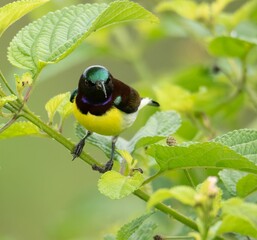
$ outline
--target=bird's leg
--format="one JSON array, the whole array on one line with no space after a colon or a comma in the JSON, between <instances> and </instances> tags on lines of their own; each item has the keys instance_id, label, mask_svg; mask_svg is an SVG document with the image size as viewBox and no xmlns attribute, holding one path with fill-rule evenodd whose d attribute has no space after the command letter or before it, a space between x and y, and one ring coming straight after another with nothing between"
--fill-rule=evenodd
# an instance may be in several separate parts
<instances>
[{"instance_id":1,"label":"bird's leg","mask_svg":"<svg viewBox=\"0 0 257 240\"><path fill-rule=\"evenodd\" d=\"M93 133L89 131L87 133L79 142L74 148L71 153L73 155L73 159L71 160L73 160L78 157L79 157L82 151L85 144L85 140Z\"/></svg>"},{"instance_id":2,"label":"bird's leg","mask_svg":"<svg viewBox=\"0 0 257 240\"><path fill-rule=\"evenodd\" d=\"M111 155L110 160L106 163L104 167L100 167L96 165L94 165L93 164L92 169L101 172L99 173L104 173L108 171L112 170L114 157L115 149L115 145L117 141L118 137L119 136L114 136L112 139L112 144Z\"/></svg>"}]
</instances>

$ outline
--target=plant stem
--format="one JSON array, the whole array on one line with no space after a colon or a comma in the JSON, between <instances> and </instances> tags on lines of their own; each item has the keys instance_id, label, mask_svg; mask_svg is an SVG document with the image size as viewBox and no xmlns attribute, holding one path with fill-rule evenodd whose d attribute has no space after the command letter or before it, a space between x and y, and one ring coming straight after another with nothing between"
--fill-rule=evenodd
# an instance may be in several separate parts
<instances>
[{"instance_id":1,"label":"plant stem","mask_svg":"<svg viewBox=\"0 0 257 240\"><path fill-rule=\"evenodd\" d=\"M14 91L12 90L4 76L2 72L1 71L0 69L0 77L5 85L8 89L10 92L11 93L15 95Z\"/></svg>"},{"instance_id":2,"label":"plant stem","mask_svg":"<svg viewBox=\"0 0 257 240\"><path fill-rule=\"evenodd\" d=\"M25 118L33 123L46 133L52 138L54 139L71 151L73 150L74 146L74 144L58 132L52 128L50 127L42 121L31 112L27 109L23 109L24 113L21 115ZM165 205L165 204L160 203L156 205L156 208L165 213L172 216L177 220L183 223L191 228L195 230L197 230L197 226L194 221L179 213L175 210ZM96 164L99 165L99 163L86 153L82 152L80 156L80 158L90 165ZM134 191L134 195L138 196L140 198L145 201L149 200L150 196L141 190Z\"/></svg>"},{"instance_id":3,"label":"plant stem","mask_svg":"<svg viewBox=\"0 0 257 240\"><path fill-rule=\"evenodd\" d=\"M188 181L193 188L195 188L196 187L194 183L191 175L188 169L184 169L184 172L186 176Z\"/></svg>"},{"instance_id":4,"label":"plant stem","mask_svg":"<svg viewBox=\"0 0 257 240\"><path fill-rule=\"evenodd\" d=\"M71 151L73 150L74 146L74 144L57 131L52 128L42 121L37 117L30 111L27 109L23 109L24 114L21 114L22 116L37 126L44 132L61 144ZM91 157L91 156L84 152L81 153L80 158L90 165L92 165L91 166L95 164L100 165L96 160Z\"/></svg>"},{"instance_id":5,"label":"plant stem","mask_svg":"<svg viewBox=\"0 0 257 240\"><path fill-rule=\"evenodd\" d=\"M173 240L180 239L194 239L194 237L188 236L171 236L167 237L163 236L165 237L162 236L162 239L166 240L173 239Z\"/></svg>"},{"instance_id":6,"label":"plant stem","mask_svg":"<svg viewBox=\"0 0 257 240\"><path fill-rule=\"evenodd\" d=\"M160 204L155 205L155 208L161 211L162 212L167 214L173 217L177 220L191 228L197 231L198 229L198 228L195 222L189 218L180 213L168 206L162 203L158 203ZM134 195L138 196L138 197L147 202L150 198L150 196L146 193L139 189L134 192Z\"/></svg>"}]
</instances>

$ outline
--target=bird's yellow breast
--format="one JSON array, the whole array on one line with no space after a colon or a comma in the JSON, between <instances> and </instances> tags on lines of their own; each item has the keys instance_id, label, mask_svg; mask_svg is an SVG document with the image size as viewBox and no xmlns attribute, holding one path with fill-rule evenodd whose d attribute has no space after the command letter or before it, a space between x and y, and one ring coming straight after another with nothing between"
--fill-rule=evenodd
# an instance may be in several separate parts
<instances>
[{"instance_id":1,"label":"bird's yellow breast","mask_svg":"<svg viewBox=\"0 0 257 240\"><path fill-rule=\"evenodd\" d=\"M74 100L73 109L74 115L75 117L81 125L85 127L88 131L95 132L102 135L106 135L115 136L120 134L124 129L124 117L122 112L118 109L114 107L105 113L104 115L98 116L93 115L89 113L85 114L81 113L79 109L77 107Z\"/></svg>"}]
</instances>

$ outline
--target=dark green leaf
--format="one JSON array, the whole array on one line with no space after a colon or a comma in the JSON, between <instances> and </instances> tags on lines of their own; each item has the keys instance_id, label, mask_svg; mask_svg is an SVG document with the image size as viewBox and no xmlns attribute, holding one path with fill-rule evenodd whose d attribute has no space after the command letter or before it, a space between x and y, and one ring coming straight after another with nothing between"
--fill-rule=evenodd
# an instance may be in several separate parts
<instances>
[{"instance_id":1,"label":"dark green leaf","mask_svg":"<svg viewBox=\"0 0 257 240\"><path fill-rule=\"evenodd\" d=\"M251 174L247 174L249 175L243 176L237 181L236 188L236 190L238 194L238 196L243 197L245 197L253 192L257 190L257 175Z\"/></svg>"},{"instance_id":2,"label":"dark green leaf","mask_svg":"<svg viewBox=\"0 0 257 240\"><path fill-rule=\"evenodd\" d=\"M171 147L167 146L155 145L151 145L148 150L148 154L154 157L160 167L160 171L176 169L204 168L208 168L223 169L223 168L234 169L253 173L257 173L257 166L246 158L240 155L226 146L217 143L211 142L204 143L200 143L189 145L188 147L176 146Z\"/></svg>"}]
</instances>

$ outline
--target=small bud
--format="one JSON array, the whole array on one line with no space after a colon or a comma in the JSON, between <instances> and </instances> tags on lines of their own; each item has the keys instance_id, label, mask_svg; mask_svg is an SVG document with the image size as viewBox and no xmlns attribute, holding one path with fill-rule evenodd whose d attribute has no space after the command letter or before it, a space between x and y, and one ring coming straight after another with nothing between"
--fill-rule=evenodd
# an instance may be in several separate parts
<instances>
[{"instance_id":1,"label":"small bud","mask_svg":"<svg viewBox=\"0 0 257 240\"><path fill-rule=\"evenodd\" d=\"M218 65L214 65L212 68L212 72L215 74L218 74L221 70L219 66Z\"/></svg>"},{"instance_id":2,"label":"small bud","mask_svg":"<svg viewBox=\"0 0 257 240\"><path fill-rule=\"evenodd\" d=\"M171 136L169 136L168 138L167 136L166 143L168 146L175 146L177 143L175 138Z\"/></svg>"},{"instance_id":3,"label":"small bud","mask_svg":"<svg viewBox=\"0 0 257 240\"><path fill-rule=\"evenodd\" d=\"M32 76L30 72L25 72L27 73L24 73L21 77L15 74L14 76L16 81L16 87L17 91L20 96L21 98L22 96L22 91L23 91L25 87L31 86L32 82L33 81Z\"/></svg>"},{"instance_id":4,"label":"small bud","mask_svg":"<svg viewBox=\"0 0 257 240\"><path fill-rule=\"evenodd\" d=\"M218 181L217 177L211 176L212 177L208 177L207 181L209 182L208 191L208 196L211 197L215 197L218 193L219 190L218 189L216 185Z\"/></svg>"},{"instance_id":5,"label":"small bud","mask_svg":"<svg viewBox=\"0 0 257 240\"><path fill-rule=\"evenodd\" d=\"M153 239L156 240L163 240L163 238L159 235L155 235Z\"/></svg>"}]
</instances>

